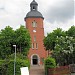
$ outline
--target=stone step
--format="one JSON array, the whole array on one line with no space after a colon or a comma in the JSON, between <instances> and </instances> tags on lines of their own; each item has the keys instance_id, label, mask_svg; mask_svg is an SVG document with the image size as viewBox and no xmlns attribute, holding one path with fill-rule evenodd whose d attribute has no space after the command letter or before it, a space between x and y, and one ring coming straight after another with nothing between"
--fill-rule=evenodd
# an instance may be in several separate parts
<instances>
[{"instance_id":1,"label":"stone step","mask_svg":"<svg viewBox=\"0 0 75 75\"><path fill-rule=\"evenodd\" d=\"M30 72L29 70L30 74L31 75L45 75L44 66L40 66L36 65L37 66L31 66L30 68Z\"/></svg>"}]
</instances>

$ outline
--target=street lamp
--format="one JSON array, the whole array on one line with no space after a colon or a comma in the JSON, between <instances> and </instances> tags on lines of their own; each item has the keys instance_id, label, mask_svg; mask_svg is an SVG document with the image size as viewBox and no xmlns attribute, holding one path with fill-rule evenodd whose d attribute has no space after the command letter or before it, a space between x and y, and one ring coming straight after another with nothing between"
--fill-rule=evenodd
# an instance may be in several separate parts
<instances>
[{"instance_id":1,"label":"street lamp","mask_svg":"<svg viewBox=\"0 0 75 75\"><path fill-rule=\"evenodd\" d=\"M15 71L16 59L16 45L13 45L14 48L15 46L15 53L14 64L14 75L15 75Z\"/></svg>"}]
</instances>

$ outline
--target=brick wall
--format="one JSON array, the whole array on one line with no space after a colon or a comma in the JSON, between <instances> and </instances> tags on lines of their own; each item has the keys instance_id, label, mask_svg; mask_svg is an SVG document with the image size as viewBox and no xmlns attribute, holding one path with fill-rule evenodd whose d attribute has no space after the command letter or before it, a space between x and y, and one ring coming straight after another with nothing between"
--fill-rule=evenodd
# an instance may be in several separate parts
<instances>
[{"instance_id":1,"label":"brick wall","mask_svg":"<svg viewBox=\"0 0 75 75\"><path fill-rule=\"evenodd\" d=\"M44 45L43 45L44 33L43 20L42 18L27 18L26 21L26 28L29 30L31 38L32 43L34 43L34 49L30 48L29 52L28 57L30 60L31 62L31 56L34 54L38 54L40 58L40 64L43 64L42 60L44 60L42 59L47 57L47 51L45 49ZM32 24L33 21L36 21L37 23L37 27L33 27ZM38 46L38 49L35 49L35 45L37 42ZM36 36L36 41L34 41L34 36ZM34 34L33 30L37 30L36 31Z\"/></svg>"},{"instance_id":2,"label":"brick wall","mask_svg":"<svg viewBox=\"0 0 75 75\"><path fill-rule=\"evenodd\" d=\"M48 75L71 75L69 66L59 66L61 67L50 69L48 69Z\"/></svg>"}]
</instances>

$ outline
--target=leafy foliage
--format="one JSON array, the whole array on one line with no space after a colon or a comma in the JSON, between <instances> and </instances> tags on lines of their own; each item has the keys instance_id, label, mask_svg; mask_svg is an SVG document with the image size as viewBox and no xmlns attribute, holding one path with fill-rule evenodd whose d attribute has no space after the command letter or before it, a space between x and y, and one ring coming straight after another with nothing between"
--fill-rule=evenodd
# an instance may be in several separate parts
<instances>
[{"instance_id":1,"label":"leafy foliage","mask_svg":"<svg viewBox=\"0 0 75 75\"><path fill-rule=\"evenodd\" d=\"M55 68L56 67L56 63L54 58L50 57L49 57L45 59L45 67L50 68Z\"/></svg>"},{"instance_id":2,"label":"leafy foliage","mask_svg":"<svg viewBox=\"0 0 75 75\"><path fill-rule=\"evenodd\" d=\"M24 26L21 26L20 28L15 31L16 35L16 40L17 50L21 53L25 54L26 55L31 45L30 44L31 42L30 35L27 29L24 28Z\"/></svg>"},{"instance_id":3,"label":"leafy foliage","mask_svg":"<svg viewBox=\"0 0 75 75\"><path fill-rule=\"evenodd\" d=\"M75 26L72 26L69 30L64 32L64 31L61 30L63 29L58 28L51 33L46 36L48 37L45 37L44 42L44 44L46 48L46 50L52 50L53 51L52 56L53 57L57 60L55 61L61 65L65 65L66 64L67 65L73 63L75 63L74 59L75 61Z\"/></svg>"},{"instance_id":4,"label":"leafy foliage","mask_svg":"<svg viewBox=\"0 0 75 75\"><path fill-rule=\"evenodd\" d=\"M48 75L48 69L53 68L57 67L56 66L56 63L54 58L50 57L49 57L45 59L45 64L44 62L45 68L45 75Z\"/></svg>"},{"instance_id":5,"label":"leafy foliage","mask_svg":"<svg viewBox=\"0 0 75 75\"><path fill-rule=\"evenodd\" d=\"M73 26L67 31L67 35L75 38L75 26Z\"/></svg>"},{"instance_id":6,"label":"leafy foliage","mask_svg":"<svg viewBox=\"0 0 75 75\"><path fill-rule=\"evenodd\" d=\"M48 37L45 37L44 41L44 45L46 48L46 50L54 50L56 39L58 35L58 37L65 36L66 35L64 31L61 30L63 29L57 28L57 30L55 30L51 33L46 36Z\"/></svg>"},{"instance_id":7,"label":"leafy foliage","mask_svg":"<svg viewBox=\"0 0 75 75\"><path fill-rule=\"evenodd\" d=\"M6 26L6 28L2 30L1 29L0 36L0 59L4 59L8 57L10 55L14 53L14 49L13 45L15 44L17 48L17 54L18 52L26 55L27 55L28 52L30 47L31 42L30 37L30 35L27 29L25 28L23 27L25 26L20 26L20 28L16 30L13 30L10 26Z\"/></svg>"},{"instance_id":8,"label":"leafy foliage","mask_svg":"<svg viewBox=\"0 0 75 75\"><path fill-rule=\"evenodd\" d=\"M3 58L7 57L7 55L11 54L11 42L13 42L13 40L14 34L15 34L13 29L9 26L8 25L5 29L1 30L0 37L0 54L1 58Z\"/></svg>"},{"instance_id":9,"label":"leafy foliage","mask_svg":"<svg viewBox=\"0 0 75 75\"><path fill-rule=\"evenodd\" d=\"M13 58L10 57L8 60L6 59L6 60L0 60L0 75L13 75L14 72L14 61ZM16 75L21 75L21 72L20 69L21 67L30 67L30 63L29 60L27 59L26 58L22 59L23 57L22 57L23 55L20 54L17 54L17 60L16 60ZM19 56L21 57L19 58ZM12 55L11 55L12 56ZM20 56L21 55L21 56Z\"/></svg>"}]
</instances>

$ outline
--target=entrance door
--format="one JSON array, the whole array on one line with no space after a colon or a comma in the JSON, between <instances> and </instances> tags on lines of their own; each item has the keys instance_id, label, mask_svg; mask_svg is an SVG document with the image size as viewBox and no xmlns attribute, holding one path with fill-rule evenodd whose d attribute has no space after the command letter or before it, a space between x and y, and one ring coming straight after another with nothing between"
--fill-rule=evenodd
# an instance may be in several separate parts
<instances>
[{"instance_id":1,"label":"entrance door","mask_svg":"<svg viewBox=\"0 0 75 75\"><path fill-rule=\"evenodd\" d=\"M37 59L33 59L33 65L37 65L38 64L38 60Z\"/></svg>"},{"instance_id":2,"label":"entrance door","mask_svg":"<svg viewBox=\"0 0 75 75\"><path fill-rule=\"evenodd\" d=\"M38 63L38 59L37 55L34 55L32 61L33 61L33 65L37 65Z\"/></svg>"}]
</instances>

